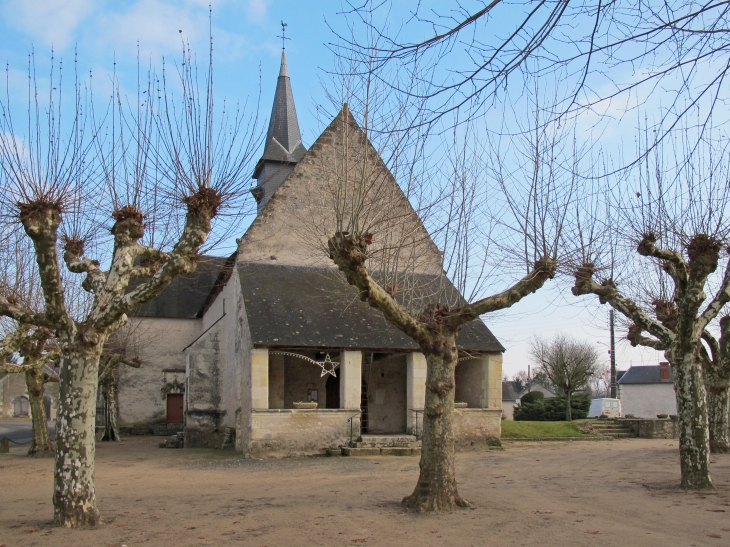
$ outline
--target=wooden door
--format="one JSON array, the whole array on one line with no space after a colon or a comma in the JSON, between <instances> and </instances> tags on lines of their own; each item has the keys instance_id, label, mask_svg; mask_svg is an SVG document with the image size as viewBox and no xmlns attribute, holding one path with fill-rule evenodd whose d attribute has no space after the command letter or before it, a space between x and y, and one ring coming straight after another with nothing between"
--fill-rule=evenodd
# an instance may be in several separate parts
<instances>
[{"instance_id":1,"label":"wooden door","mask_svg":"<svg viewBox=\"0 0 730 547\"><path fill-rule=\"evenodd\" d=\"M167 423L184 423L184 394L167 394Z\"/></svg>"}]
</instances>

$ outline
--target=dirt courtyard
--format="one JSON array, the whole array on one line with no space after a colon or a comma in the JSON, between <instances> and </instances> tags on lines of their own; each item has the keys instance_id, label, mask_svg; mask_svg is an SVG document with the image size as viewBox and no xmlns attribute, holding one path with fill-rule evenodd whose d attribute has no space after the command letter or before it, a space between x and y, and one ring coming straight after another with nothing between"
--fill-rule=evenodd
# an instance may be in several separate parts
<instances>
[{"instance_id":1,"label":"dirt courtyard","mask_svg":"<svg viewBox=\"0 0 730 547\"><path fill-rule=\"evenodd\" d=\"M332 457L274 460L244 460L232 452L158 449L159 437L129 438L118 444L98 443L96 478L97 492L104 525L88 531L51 528L52 462L27 459L19 447L0 457L0 546L170 546L235 545L263 547L324 545L419 546L599 546L730 545L730 455L713 457L713 475L719 493L703 495L679 491L677 441L639 439L607 442L506 443L506 451L459 453L456 460L460 492L476 507L447 514L422 515L404 511L397 502L415 486L419 466L417 457L348 458Z\"/></svg>"}]
</instances>

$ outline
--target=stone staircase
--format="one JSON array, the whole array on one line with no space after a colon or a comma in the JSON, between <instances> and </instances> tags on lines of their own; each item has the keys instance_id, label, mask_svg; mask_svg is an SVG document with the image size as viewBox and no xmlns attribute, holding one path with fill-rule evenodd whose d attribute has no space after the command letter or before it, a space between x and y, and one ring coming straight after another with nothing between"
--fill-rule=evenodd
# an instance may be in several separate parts
<instances>
[{"instance_id":1,"label":"stone staircase","mask_svg":"<svg viewBox=\"0 0 730 547\"><path fill-rule=\"evenodd\" d=\"M591 423L591 427L595 430L596 434L613 437L614 439L633 438L634 436L630 429L624 424L619 423L621 422L610 420L606 420L601 422L595 422Z\"/></svg>"},{"instance_id":2,"label":"stone staircase","mask_svg":"<svg viewBox=\"0 0 730 547\"><path fill-rule=\"evenodd\" d=\"M344 456L378 456L382 455L395 456L403 456L420 455L421 449L421 442L413 435L402 434L396 435L375 435L363 434L357 441L352 443L352 446L343 446L340 453Z\"/></svg>"}]
</instances>

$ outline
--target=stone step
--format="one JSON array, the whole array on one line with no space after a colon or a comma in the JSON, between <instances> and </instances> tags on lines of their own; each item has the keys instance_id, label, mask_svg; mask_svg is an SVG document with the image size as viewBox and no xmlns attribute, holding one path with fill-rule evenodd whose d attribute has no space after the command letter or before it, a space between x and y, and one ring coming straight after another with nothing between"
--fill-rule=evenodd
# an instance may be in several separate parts
<instances>
[{"instance_id":1,"label":"stone step","mask_svg":"<svg viewBox=\"0 0 730 547\"><path fill-rule=\"evenodd\" d=\"M368 441L360 441L353 443L355 448L381 448L386 447L409 448L416 448L420 449L422 445L421 441L409 442L392 442L385 446L381 443L374 442Z\"/></svg>"},{"instance_id":2,"label":"stone step","mask_svg":"<svg viewBox=\"0 0 730 547\"><path fill-rule=\"evenodd\" d=\"M417 440L416 435L400 434L386 435L368 434L364 434L359 437L357 442L367 442L380 444L382 446L392 445L394 443L401 443L416 442Z\"/></svg>"},{"instance_id":3,"label":"stone step","mask_svg":"<svg viewBox=\"0 0 730 547\"><path fill-rule=\"evenodd\" d=\"M355 457L368 456L411 456L420 455L421 451L420 448L392 447L370 447L366 448L348 447L342 447L342 455L345 456Z\"/></svg>"},{"instance_id":4,"label":"stone step","mask_svg":"<svg viewBox=\"0 0 730 547\"><path fill-rule=\"evenodd\" d=\"M614 438L633 438L633 433L629 432L622 432L620 433L611 433L605 434L609 436L610 436Z\"/></svg>"}]
</instances>

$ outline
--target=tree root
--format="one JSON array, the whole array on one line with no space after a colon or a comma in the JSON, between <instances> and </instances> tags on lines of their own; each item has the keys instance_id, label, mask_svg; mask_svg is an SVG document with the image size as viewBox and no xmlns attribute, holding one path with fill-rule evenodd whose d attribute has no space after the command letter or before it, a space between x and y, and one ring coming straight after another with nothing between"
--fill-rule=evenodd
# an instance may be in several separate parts
<instances>
[{"instance_id":1,"label":"tree root","mask_svg":"<svg viewBox=\"0 0 730 547\"><path fill-rule=\"evenodd\" d=\"M458 508L470 508L474 506L456 493L450 495L444 494L439 495L433 494L423 495L415 492L403 498L401 505L420 513L429 512L443 512L456 510Z\"/></svg>"}]
</instances>

